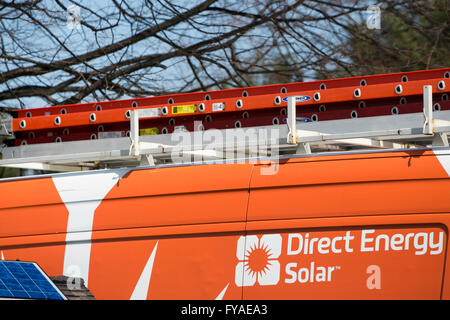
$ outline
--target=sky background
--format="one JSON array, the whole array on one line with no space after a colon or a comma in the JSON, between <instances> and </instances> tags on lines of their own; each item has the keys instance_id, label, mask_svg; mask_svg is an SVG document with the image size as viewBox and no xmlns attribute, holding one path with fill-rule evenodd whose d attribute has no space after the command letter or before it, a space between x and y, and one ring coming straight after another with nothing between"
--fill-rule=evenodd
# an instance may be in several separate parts
<instances>
[{"instance_id":1,"label":"sky background","mask_svg":"<svg viewBox=\"0 0 450 320\"><path fill-rule=\"evenodd\" d=\"M3 45L9 52L36 60L57 61L71 56L65 48L69 49L75 55L92 50L141 31L153 24L165 21L171 17L171 12L165 9L161 1L151 2L158 7L158 16L151 16L150 12L140 8L135 1L129 1L130 5L136 5L133 9L145 18L141 21L131 21L125 17L117 18L117 10L109 0L89 1L78 1L80 19L101 29L114 25L113 29L95 33L87 27L73 28L68 21L69 15L50 0L44 0L42 5L47 8L46 13L35 12L35 16L46 27L34 27L26 16L9 20L1 19L1 24L5 29L14 30L14 36L24 40L20 43L15 43L5 36L1 36ZM187 46L203 39L209 35L233 29L240 21L228 21L228 23L220 23L210 16L198 17L194 24L182 23L160 35L176 42L181 46ZM165 68L152 68L151 72L136 74L150 91L162 88L168 91L175 91L185 83L189 72L185 58L181 57L164 62ZM107 63L144 55L170 52L171 46L155 38L149 38L125 49L89 62L90 68L100 68ZM24 85L52 85L65 80L68 76L58 71L39 77L23 77L0 85L0 91L8 90L12 87ZM242 60L255 54L253 49L266 40L270 30L260 28L246 34L238 43ZM315 56L306 49L298 39L286 37L287 46L295 46L299 53L297 58L302 59L304 68L298 70L306 81L315 80L314 72L307 67L308 60L314 63ZM336 25L332 31L328 23L305 22L305 33L317 34L327 42L339 41L333 38L336 34L342 33ZM49 102L39 98L31 97L18 100L1 101L1 106L31 108L48 106ZM256 13L255 0L242 0L238 1L220 0L219 3L230 9L245 10L250 13ZM181 10L194 6L193 1L177 0L172 2ZM313 10L302 7L300 14L306 17L313 17L319 15ZM219 77L223 75L224 71L211 64L208 72ZM0 73L18 67L11 63L1 63ZM211 54L211 59L226 60L221 52ZM369 13L363 13L363 17L359 14L351 14L353 20L365 19ZM77 66L77 71L86 71L90 69L82 64ZM326 52L329 48L318 43L318 48ZM94 97L87 97L84 102L95 101ZM72 2L62 1L68 8ZM294 0L286 0L284 3L288 4ZM344 17L336 19L344 22ZM49 30L54 36L49 37ZM126 95L120 99L127 99ZM279 48L282 53L284 48ZM25 61L22 65L28 65ZM31 52L27 51L31 47Z\"/></svg>"}]
</instances>

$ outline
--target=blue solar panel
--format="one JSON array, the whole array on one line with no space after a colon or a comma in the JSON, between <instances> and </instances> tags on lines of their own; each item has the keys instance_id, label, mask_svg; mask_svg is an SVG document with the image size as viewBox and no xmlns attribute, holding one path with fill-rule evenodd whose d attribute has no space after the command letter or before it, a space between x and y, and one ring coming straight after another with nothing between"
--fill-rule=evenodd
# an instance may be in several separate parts
<instances>
[{"instance_id":1,"label":"blue solar panel","mask_svg":"<svg viewBox=\"0 0 450 320\"><path fill-rule=\"evenodd\" d=\"M36 263L17 261L8 261L0 260L0 297L5 298L17 298L40 299L65 300L65 298L57 288L50 280Z\"/></svg>"}]
</instances>

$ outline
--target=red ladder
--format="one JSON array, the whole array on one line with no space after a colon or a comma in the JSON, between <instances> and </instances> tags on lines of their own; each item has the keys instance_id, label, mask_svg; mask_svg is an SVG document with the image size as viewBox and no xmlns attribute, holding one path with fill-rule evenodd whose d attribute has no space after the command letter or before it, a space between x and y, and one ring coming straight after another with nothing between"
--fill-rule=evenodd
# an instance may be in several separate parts
<instances>
[{"instance_id":1,"label":"red ladder","mask_svg":"<svg viewBox=\"0 0 450 320\"><path fill-rule=\"evenodd\" d=\"M161 96L155 97L47 107L41 108L15 110L11 125L12 130L15 135L14 145L31 144L96 139L104 137L117 137L129 135L131 110L139 110L141 135L173 133L178 127L188 131L271 125L286 123L287 96L297 96L297 116L302 117L309 121L321 121L362 117L422 112L422 91L424 85L431 85L433 89L433 102L435 110L450 110L450 102L448 98L450 89L450 68L440 69L307 82L274 85Z\"/></svg>"}]
</instances>

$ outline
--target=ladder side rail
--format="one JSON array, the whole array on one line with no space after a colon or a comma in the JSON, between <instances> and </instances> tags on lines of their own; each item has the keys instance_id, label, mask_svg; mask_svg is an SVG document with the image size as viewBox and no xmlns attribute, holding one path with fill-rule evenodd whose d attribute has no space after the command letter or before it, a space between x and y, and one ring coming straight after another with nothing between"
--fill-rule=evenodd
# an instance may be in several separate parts
<instances>
[{"instance_id":1,"label":"ladder side rail","mask_svg":"<svg viewBox=\"0 0 450 320\"><path fill-rule=\"evenodd\" d=\"M208 91L192 93L170 94L161 96L120 100L89 103L83 103L71 105L62 105L20 110L16 110L20 118L24 118L28 112L31 112L32 116L45 115L44 113L59 114L62 109L69 113L81 110L86 111L97 111L97 109L116 108L132 108L136 106L148 106L169 103L170 98L177 103L189 103L193 101L206 100L206 96L213 98L232 97L238 99L247 96L252 96L262 94L267 92L276 93L313 90L321 90L328 88L336 88L352 86L356 86L377 85L381 83L404 83L412 81L450 77L450 68L443 68L441 69L416 71L388 74L372 75L335 79L319 80L307 82L271 85L264 86Z\"/></svg>"},{"instance_id":2,"label":"ladder side rail","mask_svg":"<svg viewBox=\"0 0 450 320\"><path fill-rule=\"evenodd\" d=\"M196 101L195 104L199 105L203 102L204 106L204 112L175 113L171 111L167 104L158 105L153 107L167 110L154 119L167 119L180 117L204 115L209 114L217 114L213 109L213 103L225 103L225 109L217 112L256 111L272 108L279 108L286 107L286 102L283 100L289 96L300 95L309 98L301 103L305 106L330 103L389 98L404 96L421 95L423 85L428 84L432 84L436 92L450 92L450 83L442 89L438 89L438 84L443 80L435 79L431 81L426 80L416 81L411 81L401 85L387 84L382 84L375 86L339 88L323 90L322 92L316 91L299 91L283 94L267 94L259 96L249 96L244 99L226 98L207 101ZM66 114L12 119L12 129L16 132L36 130L47 130L66 127L74 127L112 123L120 123L127 124L130 111L129 107L120 109L108 110L96 112L83 112L75 114ZM145 109L154 109L146 107L137 107L136 110ZM354 91L359 90L356 98ZM171 105L173 109L176 105Z\"/></svg>"}]
</instances>

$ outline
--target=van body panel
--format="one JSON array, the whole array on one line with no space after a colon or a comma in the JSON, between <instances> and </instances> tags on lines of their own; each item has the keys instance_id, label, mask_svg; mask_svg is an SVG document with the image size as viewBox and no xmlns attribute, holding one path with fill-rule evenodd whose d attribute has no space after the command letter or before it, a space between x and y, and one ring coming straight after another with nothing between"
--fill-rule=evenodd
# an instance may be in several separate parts
<instances>
[{"instance_id":1,"label":"van body panel","mask_svg":"<svg viewBox=\"0 0 450 320\"><path fill-rule=\"evenodd\" d=\"M4 200L0 201L0 259L35 261L51 276L63 274L75 278L81 277L97 299L450 299L450 270L446 262L450 214L450 180L446 169L450 158L448 148L438 154L433 150L362 153L281 159L278 165L259 163L198 165L161 168L120 169L55 175L42 178L1 181L0 186ZM22 203L18 192L31 194ZM275 170L261 170L270 166Z\"/></svg>"},{"instance_id":2,"label":"van body panel","mask_svg":"<svg viewBox=\"0 0 450 320\"><path fill-rule=\"evenodd\" d=\"M1 197L0 206L0 237L5 237L46 234L66 232L68 217L68 213L50 177L40 179L0 181L0 193Z\"/></svg>"},{"instance_id":3,"label":"van body panel","mask_svg":"<svg viewBox=\"0 0 450 320\"><path fill-rule=\"evenodd\" d=\"M132 298L157 300L162 299L205 299L210 300L218 298L225 288L224 297L228 299L242 299L242 289L234 285L236 248L235 244L243 232L237 233L222 233L157 237L159 238L146 237L125 241L94 241L92 246L90 279L89 280L90 289L95 296L105 299L128 299ZM139 283L145 283L144 291L139 292ZM152 253L154 257L152 262Z\"/></svg>"},{"instance_id":4,"label":"van body panel","mask_svg":"<svg viewBox=\"0 0 450 320\"><path fill-rule=\"evenodd\" d=\"M290 159L279 167L278 174L271 176L258 174L258 166L255 168L251 184L251 195L249 200L248 221L272 219L281 219L365 215L399 214L437 212L447 212L450 205L449 189L450 185L448 175L432 152L407 155L400 152L380 155L373 157L367 155L353 159L340 159L334 156L330 159L326 157Z\"/></svg>"},{"instance_id":5,"label":"van body panel","mask_svg":"<svg viewBox=\"0 0 450 320\"><path fill-rule=\"evenodd\" d=\"M246 284L243 299L341 299L440 299L447 239L446 229L440 226L420 225L408 225L406 226L388 226L350 227L307 229L296 229L273 234L259 233L249 233L246 237L255 237L255 246L247 246L248 256L245 263L248 267L244 275Z\"/></svg>"},{"instance_id":6,"label":"van body panel","mask_svg":"<svg viewBox=\"0 0 450 320\"><path fill-rule=\"evenodd\" d=\"M3 238L0 238L0 255L2 260L10 260L14 261L16 260L34 262L38 263L40 267L44 270L46 274L51 276L62 275L64 272L64 260L65 248L66 246L64 241L65 237L65 233L57 237L53 237L53 239L58 241L48 243L44 245L38 242L30 243L29 244L25 243L12 246L8 246L4 244ZM24 239L28 237L20 237Z\"/></svg>"}]
</instances>

